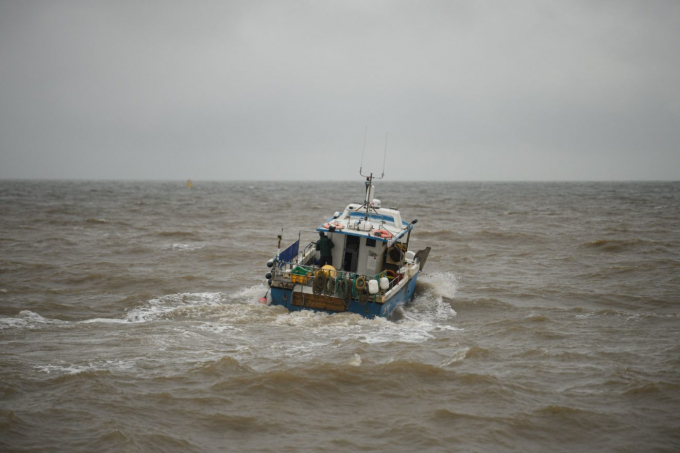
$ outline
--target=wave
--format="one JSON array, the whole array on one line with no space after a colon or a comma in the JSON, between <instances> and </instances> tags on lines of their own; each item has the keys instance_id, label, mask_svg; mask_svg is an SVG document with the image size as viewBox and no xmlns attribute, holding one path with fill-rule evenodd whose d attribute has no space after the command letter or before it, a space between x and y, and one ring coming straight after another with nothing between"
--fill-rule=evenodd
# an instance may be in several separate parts
<instances>
[{"instance_id":1,"label":"wave","mask_svg":"<svg viewBox=\"0 0 680 453\"><path fill-rule=\"evenodd\" d=\"M112 359L108 360L102 360L90 361L85 364L65 363L48 364L44 365L38 365L33 368L48 375L56 375L55 379L65 376L72 376L81 375L85 378L92 377L97 377L110 374L113 371L128 371L136 368L137 364L137 359L133 360Z\"/></svg>"},{"instance_id":2,"label":"wave","mask_svg":"<svg viewBox=\"0 0 680 453\"><path fill-rule=\"evenodd\" d=\"M465 413L460 412L456 412L446 409L438 409L433 412L432 419L435 421L455 422L457 421L468 420L484 422L488 422L494 420L494 417L487 417Z\"/></svg>"},{"instance_id":3,"label":"wave","mask_svg":"<svg viewBox=\"0 0 680 453\"><path fill-rule=\"evenodd\" d=\"M372 384L377 383L384 389L385 381L391 382L396 385L410 387L409 381L418 382L424 382L428 379L439 379L443 381L478 382L486 381L485 377L476 375L458 374L453 371L434 365L411 361L393 361L385 364L363 363L358 367L355 363L345 362L338 364L314 362L307 366L273 370L245 375L230 375L230 379L222 381L214 385L214 389L221 390L245 385L251 388L243 391L263 390L286 393L293 387L302 386L306 388L318 386L319 391L328 391L333 388L347 390L347 384L366 386L359 391L371 391Z\"/></svg>"},{"instance_id":4,"label":"wave","mask_svg":"<svg viewBox=\"0 0 680 453\"><path fill-rule=\"evenodd\" d=\"M108 224L109 222L108 220L104 219L91 218L87 218L86 221L86 223L95 224Z\"/></svg>"},{"instance_id":5,"label":"wave","mask_svg":"<svg viewBox=\"0 0 680 453\"><path fill-rule=\"evenodd\" d=\"M197 238L197 237L196 233L191 232L187 231L164 231L156 233L156 235L162 237L171 237L192 238Z\"/></svg>"},{"instance_id":6,"label":"wave","mask_svg":"<svg viewBox=\"0 0 680 453\"><path fill-rule=\"evenodd\" d=\"M530 313L524 318L527 320L531 322L543 323L544 322L549 322L550 320L549 318L543 315L539 315L534 313Z\"/></svg>"},{"instance_id":7,"label":"wave","mask_svg":"<svg viewBox=\"0 0 680 453\"><path fill-rule=\"evenodd\" d=\"M104 280L110 279L105 275L100 273L93 273L91 274L83 275L71 277L64 280L64 283L69 284L77 284L94 282Z\"/></svg>"},{"instance_id":8,"label":"wave","mask_svg":"<svg viewBox=\"0 0 680 453\"><path fill-rule=\"evenodd\" d=\"M421 273L418 279L418 283L427 290L429 289L434 297L446 298L453 299L456 295L459 283L458 277L453 272L435 272L433 273Z\"/></svg>"},{"instance_id":9,"label":"wave","mask_svg":"<svg viewBox=\"0 0 680 453\"><path fill-rule=\"evenodd\" d=\"M22 310L14 317L0 317L0 330L12 328L39 328L45 325L58 325L67 326L79 324L106 323L110 324L123 323L143 323L163 319L192 316L195 312L199 313L203 310L218 309L226 304L237 304L264 307L257 301L265 292L264 285L260 284L249 288L245 288L238 292L230 295L221 292L213 293L177 293L147 300L140 306L138 305L128 309L123 317L101 317L75 321L66 321L46 318L30 310ZM75 279L71 283L103 279L104 275L94 274ZM121 305L134 303L139 297L133 297L122 301Z\"/></svg>"},{"instance_id":10,"label":"wave","mask_svg":"<svg viewBox=\"0 0 680 453\"><path fill-rule=\"evenodd\" d=\"M274 318L271 324L283 327L293 327L304 331L313 332L317 339L324 338L328 340L353 340L361 343L373 345L391 343L421 343L435 338L434 333L443 329L436 324L428 321L408 318L395 322L383 318L367 319L357 314L347 313L330 314L310 311L302 311L292 312L284 311Z\"/></svg>"},{"instance_id":11,"label":"wave","mask_svg":"<svg viewBox=\"0 0 680 453\"><path fill-rule=\"evenodd\" d=\"M657 252L661 249L677 248L677 245L672 243L638 238L634 238L630 239L599 239L581 244L582 247L588 249L593 249L607 252L616 253L642 249L652 252Z\"/></svg>"},{"instance_id":12,"label":"wave","mask_svg":"<svg viewBox=\"0 0 680 453\"><path fill-rule=\"evenodd\" d=\"M264 284L259 284L254 286L244 288L233 294L228 294L220 292L188 293L180 293L167 295L149 300L143 305L132 309L127 312L122 322L132 322L136 323L153 321L159 319L167 319L177 316L181 317L190 316L195 313L199 313L204 309L211 311L218 310L226 305L248 305L254 308L265 307L258 301L267 291Z\"/></svg>"},{"instance_id":13,"label":"wave","mask_svg":"<svg viewBox=\"0 0 680 453\"><path fill-rule=\"evenodd\" d=\"M419 235L424 238L432 239L447 240L454 240L459 233L451 230L433 230L429 231L424 229L423 231L419 231Z\"/></svg>"},{"instance_id":14,"label":"wave","mask_svg":"<svg viewBox=\"0 0 680 453\"><path fill-rule=\"evenodd\" d=\"M7 451L13 451L6 442L10 439L12 435L25 438L30 429L31 424L19 415L13 411L0 407L0 450ZM4 446L7 450L2 450Z\"/></svg>"},{"instance_id":15,"label":"wave","mask_svg":"<svg viewBox=\"0 0 680 453\"><path fill-rule=\"evenodd\" d=\"M549 405L544 407L537 410L536 413L540 414L557 415L565 415L580 414L584 412L583 410L576 408L567 406L555 405Z\"/></svg>"},{"instance_id":16,"label":"wave","mask_svg":"<svg viewBox=\"0 0 680 453\"><path fill-rule=\"evenodd\" d=\"M251 368L241 365L238 360L228 356L225 356L217 360L200 363L191 372L197 374L215 376L220 376L226 374L231 374L235 372L248 373L253 371Z\"/></svg>"},{"instance_id":17,"label":"wave","mask_svg":"<svg viewBox=\"0 0 680 453\"><path fill-rule=\"evenodd\" d=\"M144 452L151 451L178 451L192 453L196 453L203 452L203 449L183 438L177 437L168 433L157 433L139 432L135 430L128 431L121 428L108 430L99 436L91 446L90 451L140 451Z\"/></svg>"},{"instance_id":18,"label":"wave","mask_svg":"<svg viewBox=\"0 0 680 453\"><path fill-rule=\"evenodd\" d=\"M451 320L458 315L452 307L451 303L457 293L458 281L456 275L450 272L434 272L420 275L418 279L414 299L410 303L400 308L397 317L401 314L401 319L397 319L397 322L421 322L434 328L456 330L451 324Z\"/></svg>"},{"instance_id":19,"label":"wave","mask_svg":"<svg viewBox=\"0 0 680 453\"><path fill-rule=\"evenodd\" d=\"M203 244L190 244L178 243L174 243L167 247L169 249L173 251L181 251L179 252L188 251L193 251L202 249L206 246Z\"/></svg>"},{"instance_id":20,"label":"wave","mask_svg":"<svg viewBox=\"0 0 680 453\"><path fill-rule=\"evenodd\" d=\"M220 314L226 307L230 307L229 318L223 319L230 324L260 322L299 327L308 329L320 327L331 329L346 328L357 331L346 333L364 343L407 342L421 342L433 338L432 332L444 330L458 330L448 322L457 314L446 300L454 297L457 289L457 277L451 273L440 272L422 275L419 280L416 299L407 308L402 319L395 322L383 319L369 320L358 315L346 314L329 314L304 311L291 313L280 307L264 307L258 301L268 290L264 283L244 288L230 294L219 292L189 293L177 293L148 299L138 306L138 296L121 301L120 305L129 307L123 317L98 317L73 322L82 324L101 323L142 323L165 319L201 316L205 314ZM50 320L30 311L22 311L15 317L0 318L0 329L7 328L35 327L46 324L60 324L69 325L69 321ZM107 278L102 274L89 274L69 280L69 283L97 282ZM234 308L239 305L251 307L247 309ZM212 329L219 327L212 325L205 328ZM223 325L219 330L224 331Z\"/></svg>"},{"instance_id":21,"label":"wave","mask_svg":"<svg viewBox=\"0 0 680 453\"><path fill-rule=\"evenodd\" d=\"M514 231L508 230L501 231L497 230L482 230L474 233L473 238L484 241L494 241L505 242L520 243L524 244L526 243L543 242L548 238L544 234L537 232Z\"/></svg>"},{"instance_id":22,"label":"wave","mask_svg":"<svg viewBox=\"0 0 680 453\"><path fill-rule=\"evenodd\" d=\"M222 293L180 293L164 296L149 300L144 306L138 307L131 310L126 314L125 319L128 322L140 323L141 322L147 322L168 316L173 311L191 306L204 305L219 305L230 299Z\"/></svg>"},{"instance_id":23,"label":"wave","mask_svg":"<svg viewBox=\"0 0 680 453\"><path fill-rule=\"evenodd\" d=\"M468 349L467 349L465 353L465 358L474 358L490 356L491 352L489 349L481 347L472 347Z\"/></svg>"},{"instance_id":24,"label":"wave","mask_svg":"<svg viewBox=\"0 0 680 453\"><path fill-rule=\"evenodd\" d=\"M575 317L578 319L587 319L595 317L607 317L609 316L624 319L626 322L631 321L638 321L648 319L669 319L680 318L680 313L657 313L649 311L647 312L640 312L610 309L587 311L579 307L578 309L572 309L576 313ZM674 304L671 306L675 306L678 304Z\"/></svg>"},{"instance_id":25,"label":"wave","mask_svg":"<svg viewBox=\"0 0 680 453\"><path fill-rule=\"evenodd\" d=\"M632 387L622 393L625 395L646 397L649 395L657 395L662 396L675 394L676 396L679 389L680 391L680 384L670 383L668 382L659 381L655 382L640 382L632 385Z\"/></svg>"},{"instance_id":26,"label":"wave","mask_svg":"<svg viewBox=\"0 0 680 453\"><path fill-rule=\"evenodd\" d=\"M0 330L12 328L38 328L43 325L66 325L71 324L67 321L45 318L37 313L29 310L22 310L14 318L4 317L0 318Z\"/></svg>"},{"instance_id":27,"label":"wave","mask_svg":"<svg viewBox=\"0 0 680 453\"><path fill-rule=\"evenodd\" d=\"M48 364L34 367L38 370L47 374L55 374L60 377L66 375L76 375L81 374L86 376L84 377L96 377L100 371L108 372L108 370L100 369L91 364L87 365L77 365L73 364L67 365L52 365Z\"/></svg>"},{"instance_id":28,"label":"wave","mask_svg":"<svg viewBox=\"0 0 680 453\"><path fill-rule=\"evenodd\" d=\"M504 310L515 309L516 307L510 303L504 302L498 299L489 297L481 297L477 298L471 297L469 298L461 299L459 298L455 300L455 306L458 308L462 308L464 309L469 307L480 306L486 308L492 308Z\"/></svg>"},{"instance_id":29,"label":"wave","mask_svg":"<svg viewBox=\"0 0 680 453\"><path fill-rule=\"evenodd\" d=\"M241 434L256 435L260 433L276 432L280 433L282 428L281 423L272 422L271 420L265 421L260 417L243 415L238 415L218 413L210 414L198 414L198 420L210 429L218 432L231 431L237 432Z\"/></svg>"}]
</instances>

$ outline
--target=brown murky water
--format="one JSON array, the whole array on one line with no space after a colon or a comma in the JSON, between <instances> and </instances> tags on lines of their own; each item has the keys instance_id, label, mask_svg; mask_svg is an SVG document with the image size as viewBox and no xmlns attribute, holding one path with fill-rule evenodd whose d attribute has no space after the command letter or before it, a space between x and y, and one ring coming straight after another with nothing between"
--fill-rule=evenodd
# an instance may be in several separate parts
<instances>
[{"instance_id":1,"label":"brown murky water","mask_svg":"<svg viewBox=\"0 0 680 453\"><path fill-rule=\"evenodd\" d=\"M249 452L322 451L553 451L680 452L680 183L378 183L376 196L387 206L399 206L406 221L418 217L414 248L433 247L414 301L388 319L368 320L349 314L293 313L256 303L266 290L263 280L282 225L286 244L297 238L298 229L313 227L363 194L363 183L195 183L192 190L180 183L0 181L0 450L28 452L75 451Z\"/></svg>"}]
</instances>

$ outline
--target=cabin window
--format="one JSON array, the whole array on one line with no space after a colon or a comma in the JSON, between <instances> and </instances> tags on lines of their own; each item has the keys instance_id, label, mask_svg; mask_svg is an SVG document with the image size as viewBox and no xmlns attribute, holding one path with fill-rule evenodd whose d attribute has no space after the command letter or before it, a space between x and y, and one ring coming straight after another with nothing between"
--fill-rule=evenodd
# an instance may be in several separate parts
<instances>
[{"instance_id":1,"label":"cabin window","mask_svg":"<svg viewBox=\"0 0 680 453\"><path fill-rule=\"evenodd\" d=\"M371 238L367 238L366 241L366 246L369 247L375 247L376 243L376 240Z\"/></svg>"}]
</instances>

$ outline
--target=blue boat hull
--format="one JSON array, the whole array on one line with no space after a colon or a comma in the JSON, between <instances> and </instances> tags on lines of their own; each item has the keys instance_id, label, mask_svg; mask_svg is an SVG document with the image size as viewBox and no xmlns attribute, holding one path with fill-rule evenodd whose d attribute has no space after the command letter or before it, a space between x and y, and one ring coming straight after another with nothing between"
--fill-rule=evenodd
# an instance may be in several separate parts
<instances>
[{"instance_id":1,"label":"blue boat hull","mask_svg":"<svg viewBox=\"0 0 680 453\"><path fill-rule=\"evenodd\" d=\"M367 318L374 318L377 316L387 318L394 310L398 306L409 302L413 297L415 290L418 274L416 274L406 285L387 301L383 303L369 302L363 304L356 300L351 300L345 312L356 313ZM338 311L327 310L312 308L292 304L293 297L292 290L283 288L271 287L271 294L272 300L271 305L278 305L286 307L290 311L310 310L331 313L337 313Z\"/></svg>"}]
</instances>

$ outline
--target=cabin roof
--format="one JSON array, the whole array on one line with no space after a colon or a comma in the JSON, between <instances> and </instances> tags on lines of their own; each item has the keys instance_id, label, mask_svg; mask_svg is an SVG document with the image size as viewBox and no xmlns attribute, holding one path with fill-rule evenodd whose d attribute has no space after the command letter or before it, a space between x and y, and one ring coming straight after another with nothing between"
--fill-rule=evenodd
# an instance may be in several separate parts
<instances>
[{"instance_id":1,"label":"cabin roof","mask_svg":"<svg viewBox=\"0 0 680 453\"><path fill-rule=\"evenodd\" d=\"M399 210L383 208L371 209L366 217L366 210L364 206L357 204L349 204L341 215L332 217L316 229L316 231L323 232L329 232L331 227L335 227L334 233L370 238L381 242L385 242L391 245L410 231L413 227L413 225L401 220L401 216ZM376 230L384 230L390 233L385 237L375 236ZM367 217L368 225L366 222Z\"/></svg>"}]
</instances>

